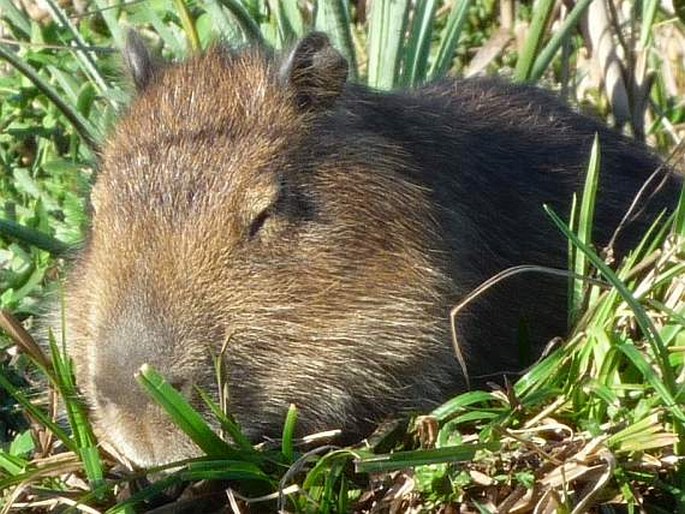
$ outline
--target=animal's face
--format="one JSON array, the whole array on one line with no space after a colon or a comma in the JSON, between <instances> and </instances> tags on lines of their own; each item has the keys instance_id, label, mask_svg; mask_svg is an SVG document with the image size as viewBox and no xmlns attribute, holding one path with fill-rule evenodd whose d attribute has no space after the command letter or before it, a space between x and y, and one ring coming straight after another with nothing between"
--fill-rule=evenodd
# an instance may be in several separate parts
<instances>
[{"instance_id":1,"label":"animal's face","mask_svg":"<svg viewBox=\"0 0 685 514\"><path fill-rule=\"evenodd\" d=\"M420 214L425 208L424 191L394 178L381 159L375 159L374 174L363 169L363 161L347 154L335 138L315 133L345 79L327 44L316 39L301 43L283 69L260 54L248 52L233 56L216 51L162 71L146 71L145 56L132 58L141 92L106 144L100 173L92 194L93 218L89 242L72 277L67 301L69 350L75 362L78 383L90 405L97 431L137 465L154 465L196 455L199 450L169 422L166 414L149 400L133 377L144 362L156 368L201 411L206 411L195 389L200 388L216 396L219 389L214 362L221 357L229 395L229 408L251 437L279 434L283 414L292 401L300 406L303 431L348 426L354 409L364 411L366 403L404 393L395 391L395 375L412 366L410 355L399 346L435 333L436 319L414 327L403 320L430 312L438 275L424 257L423 240L434 237L406 212ZM377 350L386 340L399 348L384 355ZM396 198L388 203L388 187Z\"/></svg>"}]
</instances>

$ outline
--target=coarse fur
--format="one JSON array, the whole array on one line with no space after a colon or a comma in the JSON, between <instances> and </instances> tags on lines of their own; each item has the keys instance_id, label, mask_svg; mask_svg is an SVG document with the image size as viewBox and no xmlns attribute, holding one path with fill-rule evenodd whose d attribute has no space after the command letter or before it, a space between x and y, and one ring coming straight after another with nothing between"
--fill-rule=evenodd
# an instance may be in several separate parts
<instances>
[{"instance_id":1,"label":"coarse fur","mask_svg":"<svg viewBox=\"0 0 685 514\"><path fill-rule=\"evenodd\" d=\"M146 396L133 378L142 363L151 364L203 411L195 387L218 394L213 359L222 354L231 412L254 441L278 435L289 403L298 406L301 434L336 428L361 436L386 416L429 409L465 387L449 334L449 309L475 286L502 269L524 263L566 268L567 242L542 212L543 202L567 217L572 194L581 190L593 136L599 133L602 155L595 241L605 245L641 185L661 163L648 149L567 108L552 95L535 88L486 79L442 82L403 92L379 93L346 82L347 65L323 35L314 33L304 39L283 59L260 49L232 51L220 47L176 65L154 66L142 45L133 37L127 57L139 94L106 141L92 198L94 212L90 237L70 279L67 298L67 343L76 368L77 382L89 404L97 432L137 465L150 466L196 455L199 451ZM516 340L523 319L536 347L565 332L566 280L529 275L502 284L469 307L458 328L473 379L521 370ZM625 252L658 211L675 203L680 180L672 176L650 207L617 241L617 252Z\"/></svg>"}]
</instances>

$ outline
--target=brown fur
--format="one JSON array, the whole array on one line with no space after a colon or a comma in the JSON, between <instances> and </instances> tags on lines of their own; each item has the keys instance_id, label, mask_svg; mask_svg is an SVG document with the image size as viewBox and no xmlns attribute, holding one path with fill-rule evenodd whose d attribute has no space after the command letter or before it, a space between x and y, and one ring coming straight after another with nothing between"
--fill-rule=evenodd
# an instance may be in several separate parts
<instances>
[{"instance_id":1,"label":"brown fur","mask_svg":"<svg viewBox=\"0 0 685 514\"><path fill-rule=\"evenodd\" d=\"M543 201L566 213L572 191L578 190L592 137L599 131L605 153L597 235L604 242L644 179L660 163L647 150L574 113L543 92L486 81L447 82L411 92L381 95L344 83L346 65L323 36L315 34L305 39L285 62L256 49L235 53L219 48L177 65L156 69L137 45L129 59L140 93L105 144L99 177L92 193L94 212L91 235L69 285L67 339L81 389L90 405L98 432L138 465L153 465L195 455L198 451L143 394L132 376L145 361L159 370L201 410L195 386L217 395L213 360L224 344L230 410L254 440L277 435L289 403L299 406L301 433L336 428L360 435L385 416L433 406L465 387L449 339L449 307L479 282L508 265L531 263L564 267L566 243L541 213ZM474 375L517 370L516 329L521 316L528 316L534 341L539 344L564 331L565 281L525 277L471 308L460 330L467 347ZM657 209L673 203L676 189L674 178Z\"/></svg>"}]
</instances>

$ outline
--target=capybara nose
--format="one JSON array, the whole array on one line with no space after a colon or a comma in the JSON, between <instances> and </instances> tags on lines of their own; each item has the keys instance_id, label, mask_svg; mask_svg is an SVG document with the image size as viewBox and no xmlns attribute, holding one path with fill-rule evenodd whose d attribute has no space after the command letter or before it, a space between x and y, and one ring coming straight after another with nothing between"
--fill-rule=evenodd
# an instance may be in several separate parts
<instances>
[{"instance_id":1,"label":"capybara nose","mask_svg":"<svg viewBox=\"0 0 685 514\"><path fill-rule=\"evenodd\" d=\"M100 345L95 349L95 370L94 384L97 398L100 403L116 407L134 413L143 413L150 405L151 399L136 378L144 364L151 367L160 374L177 390L188 397L192 394L192 368L183 365L176 356L178 341L181 339L166 322L139 301L134 298L119 318L115 326L104 330Z\"/></svg>"},{"instance_id":2,"label":"capybara nose","mask_svg":"<svg viewBox=\"0 0 685 514\"><path fill-rule=\"evenodd\" d=\"M104 406L108 406L127 411L132 414L142 414L148 410L153 402L150 396L136 378L142 364L138 365L139 361L131 359L127 364L117 366L115 362L110 366L111 372L107 373L99 373L94 380L95 391L98 402ZM155 367L156 371L161 374L172 387L190 400L193 393L193 380L188 377L181 376L162 367Z\"/></svg>"}]
</instances>

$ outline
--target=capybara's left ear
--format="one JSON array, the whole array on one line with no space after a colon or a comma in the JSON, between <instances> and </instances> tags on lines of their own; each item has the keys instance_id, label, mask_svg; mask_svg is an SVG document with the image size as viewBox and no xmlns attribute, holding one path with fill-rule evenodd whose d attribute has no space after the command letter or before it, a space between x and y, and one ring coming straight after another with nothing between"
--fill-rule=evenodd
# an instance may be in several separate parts
<instances>
[{"instance_id":1,"label":"capybara's left ear","mask_svg":"<svg viewBox=\"0 0 685 514\"><path fill-rule=\"evenodd\" d=\"M123 57L128 73L132 80L138 92L140 92L147 88L154 78L157 71L157 65L152 58L148 49L143 40L137 32L133 30L129 30L127 34L125 46L123 52Z\"/></svg>"},{"instance_id":2,"label":"capybara's left ear","mask_svg":"<svg viewBox=\"0 0 685 514\"><path fill-rule=\"evenodd\" d=\"M315 32L306 36L298 43L285 62L281 70L281 77L287 86L293 88L298 107L304 110L313 110L324 109L332 106L340 95L346 82L348 71L348 64L345 58L335 49L331 45L328 36L319 32Z\"/></svg>"}]
</instances>

